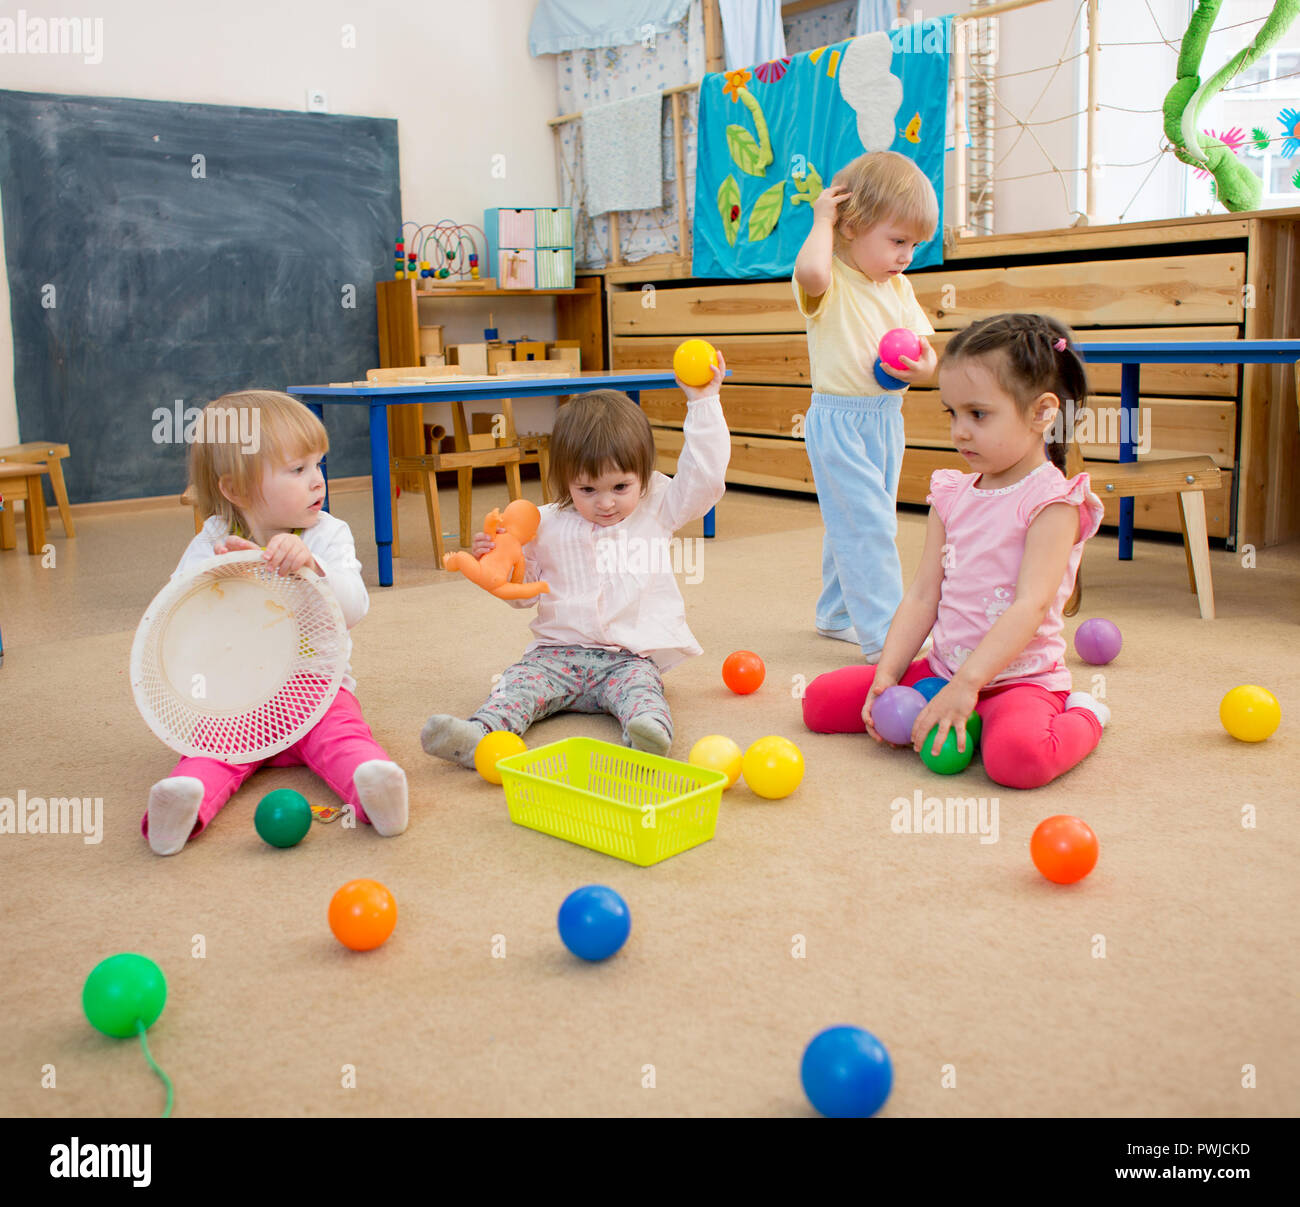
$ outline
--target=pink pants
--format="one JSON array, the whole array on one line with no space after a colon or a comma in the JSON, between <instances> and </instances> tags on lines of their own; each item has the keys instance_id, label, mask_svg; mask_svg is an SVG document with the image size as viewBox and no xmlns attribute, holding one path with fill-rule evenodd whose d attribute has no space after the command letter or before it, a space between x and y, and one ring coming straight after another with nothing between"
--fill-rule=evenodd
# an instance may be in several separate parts
<instances>
[{"instance_id":1,"label":"pink pants","mask_svg":"<svg viewBox=\"0 0 1300 1207\"><path fill-rule=\"evenodd\" d=\"M389 756L377 743L362 715L359 703L350 691L342 688L325 714L310 731L285 751L268 759L244 764L230 764L211 758L182 756L171 773L171 777L192 776L204 784L204 796L191 838L202 832L240 786L260 767L307 766L325 781L338 797L353 808L360 821L370 824L355 791L353 775L358 766L369 760L389 761ZM148 813L142 820L142 834L148 835Z\"/></svg>"},{"instance_id":2,"label":"pink pants","mask_svg":"<svg viewBox=\"0 0 1300 1207\"><path fill-rule=\"evenodd\" d=\"M1052 692L1036 684L1017 684L981 691L976 707L983 724L979 748L986 773L998 784L1020 790L1043 786L1079 763L1098 745L1102 730L1098 718L1086 708L1065 709L1068 692ZM817 676L807 687L803 702L804 721L811 731L825 733L866 733L861 713L876 670L872 665L853 665ZM899 682L907 687L933 674L926 659L914 660Z\"/></svg>"}]
</instances>

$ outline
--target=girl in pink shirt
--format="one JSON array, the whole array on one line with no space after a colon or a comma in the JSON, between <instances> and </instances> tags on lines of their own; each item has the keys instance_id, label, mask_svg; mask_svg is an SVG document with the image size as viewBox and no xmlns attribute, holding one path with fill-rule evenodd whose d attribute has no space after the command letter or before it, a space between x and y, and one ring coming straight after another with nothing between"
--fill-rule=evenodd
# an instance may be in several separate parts
<instances>
[{"instance_id":1,"label":"girl in pink shirt","mask_svg":"<svg viewBox=\"0 0 1300 1207\"><path fill-rule=\"evenodd\" d=\"M915 750L936 725L935 754L952 727L964 751L967 719L974 710L982 719L981 749L986 773L999 784L1020 789L1042 786L1076 765L1097 746L1110 709L1087 693L1073 691L1064 658L1063 616L1077 611L1077 577L1084 544L1099 528L1103 510L1085 474L1065 478L1066 440L1059 439L1064 400L1084 404L1087 376L1068 329L1049 317L1009 313L978 322L953 337L945 351L938 378L955 445L973 471L939 470L932 475L927 536L920 567L892 622L879 664L851 666L820 676L809 685L803 702L805 723L816 732L869 732L879 742L871 717L874 699L888 687L938 675L948 681L918 716L910 736ZM928 634L934 642L927 659L914 657Z\"/></svg>"}]
</instances>

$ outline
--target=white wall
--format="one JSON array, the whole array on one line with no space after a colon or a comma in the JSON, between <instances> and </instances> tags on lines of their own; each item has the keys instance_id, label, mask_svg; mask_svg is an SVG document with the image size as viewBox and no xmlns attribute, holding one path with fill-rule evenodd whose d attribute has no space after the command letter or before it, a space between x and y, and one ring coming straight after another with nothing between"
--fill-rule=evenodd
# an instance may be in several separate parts
<instances>
[{"instance_id":1,"label":"white wall","mask_svg":"<svg viewBox=\"0 0 1300 1207\"><path fill-rule=\"evenodd\" d=\"M32 18L102 14L102 59L94 64L72 55L0 54L0 87L17 90L303 110L308 87L326 90L330 112L398 119L403 219L424 222L447 217L481 224L484 207L554 203L558 195L553 138L544 120L556 113L553 59L529 57L526 38L535 0L232 0L200 5L167 0L23 0L22 9ZM503 337L554 338L553 302L541 299L456 301L447 305L446 336L451 341L481 339L490 307ZM13 351L7 273L0 271L0 446L19 440L13 382ZM375 248L376 280L391 271L391 246ZM75 433L29 432L20 437L70 440L75 444ZM505 178L492 176L493 155L504 155ZM521 429L531 427L527 404L515 408ZM355 48L344 48L344 26L355 28ZM18 4L4 4L0 17L15 18Z\"/></svg>"}]
</instances>

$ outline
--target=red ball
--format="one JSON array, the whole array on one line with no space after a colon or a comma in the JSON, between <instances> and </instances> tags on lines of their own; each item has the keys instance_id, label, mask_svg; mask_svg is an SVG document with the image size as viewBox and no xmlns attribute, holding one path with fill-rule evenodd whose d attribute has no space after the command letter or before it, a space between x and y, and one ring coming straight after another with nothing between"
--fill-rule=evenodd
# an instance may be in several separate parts
<instances>
[{"instance_id":1,"label":"red ball","mask_svg":"<svg viewBox=\"0 0 1300 1207\"><path fill-rule=\"evenodd\" d=\"M755 691L765 679L765 666L761 658L751 651L735 651L725 659L722 670L722 677L727 687L737 694L749 694Z\"/></svg>"},{"instance_id":2,"label":"red ball","mask_svg":"<svg viewBox=\"0 0 1300 1207\"><path fill-rule=\"evenodd\" d=\"M1085 822L1073 816L1058 815L1047 819L1038 825L1031 838L1030 851L1034 864L1043 876L1056 883L1067 884L1076 882L1089 874L1097 862L1099 846L1095 833Z\"/></svg>"}]
</instances>

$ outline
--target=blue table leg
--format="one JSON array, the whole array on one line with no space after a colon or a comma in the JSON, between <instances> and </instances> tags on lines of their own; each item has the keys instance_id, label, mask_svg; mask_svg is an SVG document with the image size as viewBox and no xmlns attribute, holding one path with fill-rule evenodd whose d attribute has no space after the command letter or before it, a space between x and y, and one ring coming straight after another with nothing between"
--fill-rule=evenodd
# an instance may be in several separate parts
<instances>
[{"instance_id":1,"label":"blue table leg","mask_svg":"<svg viewBox=\"0 0 1300 1207\"><path fill-rule=\"evenodd\" d=\"M1122 367L1121 390L1122 422L1120 445L1120 463L1135 462L1137 455L1135 435L1137 430L1140 370L1140 365L1125 363ZM1119 536L1119 560L1132 560L1133 552L1134 506L1135 500L1131 496L1120 499Z\"/></svg>"},{"instance_id":2,"label":"blue table leg","mask_svg":"<svg viewBox=\"0 0 1300 1207\"><path fill-rule=\"evenodd\" d=\"M330 511L327 462L327 457L323 456L321 460L321 468L325 483L325 497L322 509L326 512ZM323 404L315 403L306 403L308 407L323 424Z\"/></svg>"},{"instance_id":3,"label":"blue table leg","mask_svg":"<svg viewBox=\"0 0 1300 1207\"><path fill-rule=\"evenodd\" d=\"M369 411L372 489L375 531L379 570L379 585L390 586L393 581L391 548L392 544L391 482L389 467L389 449L386 405L371 405Z\"/></svg>"}]
</instances>

